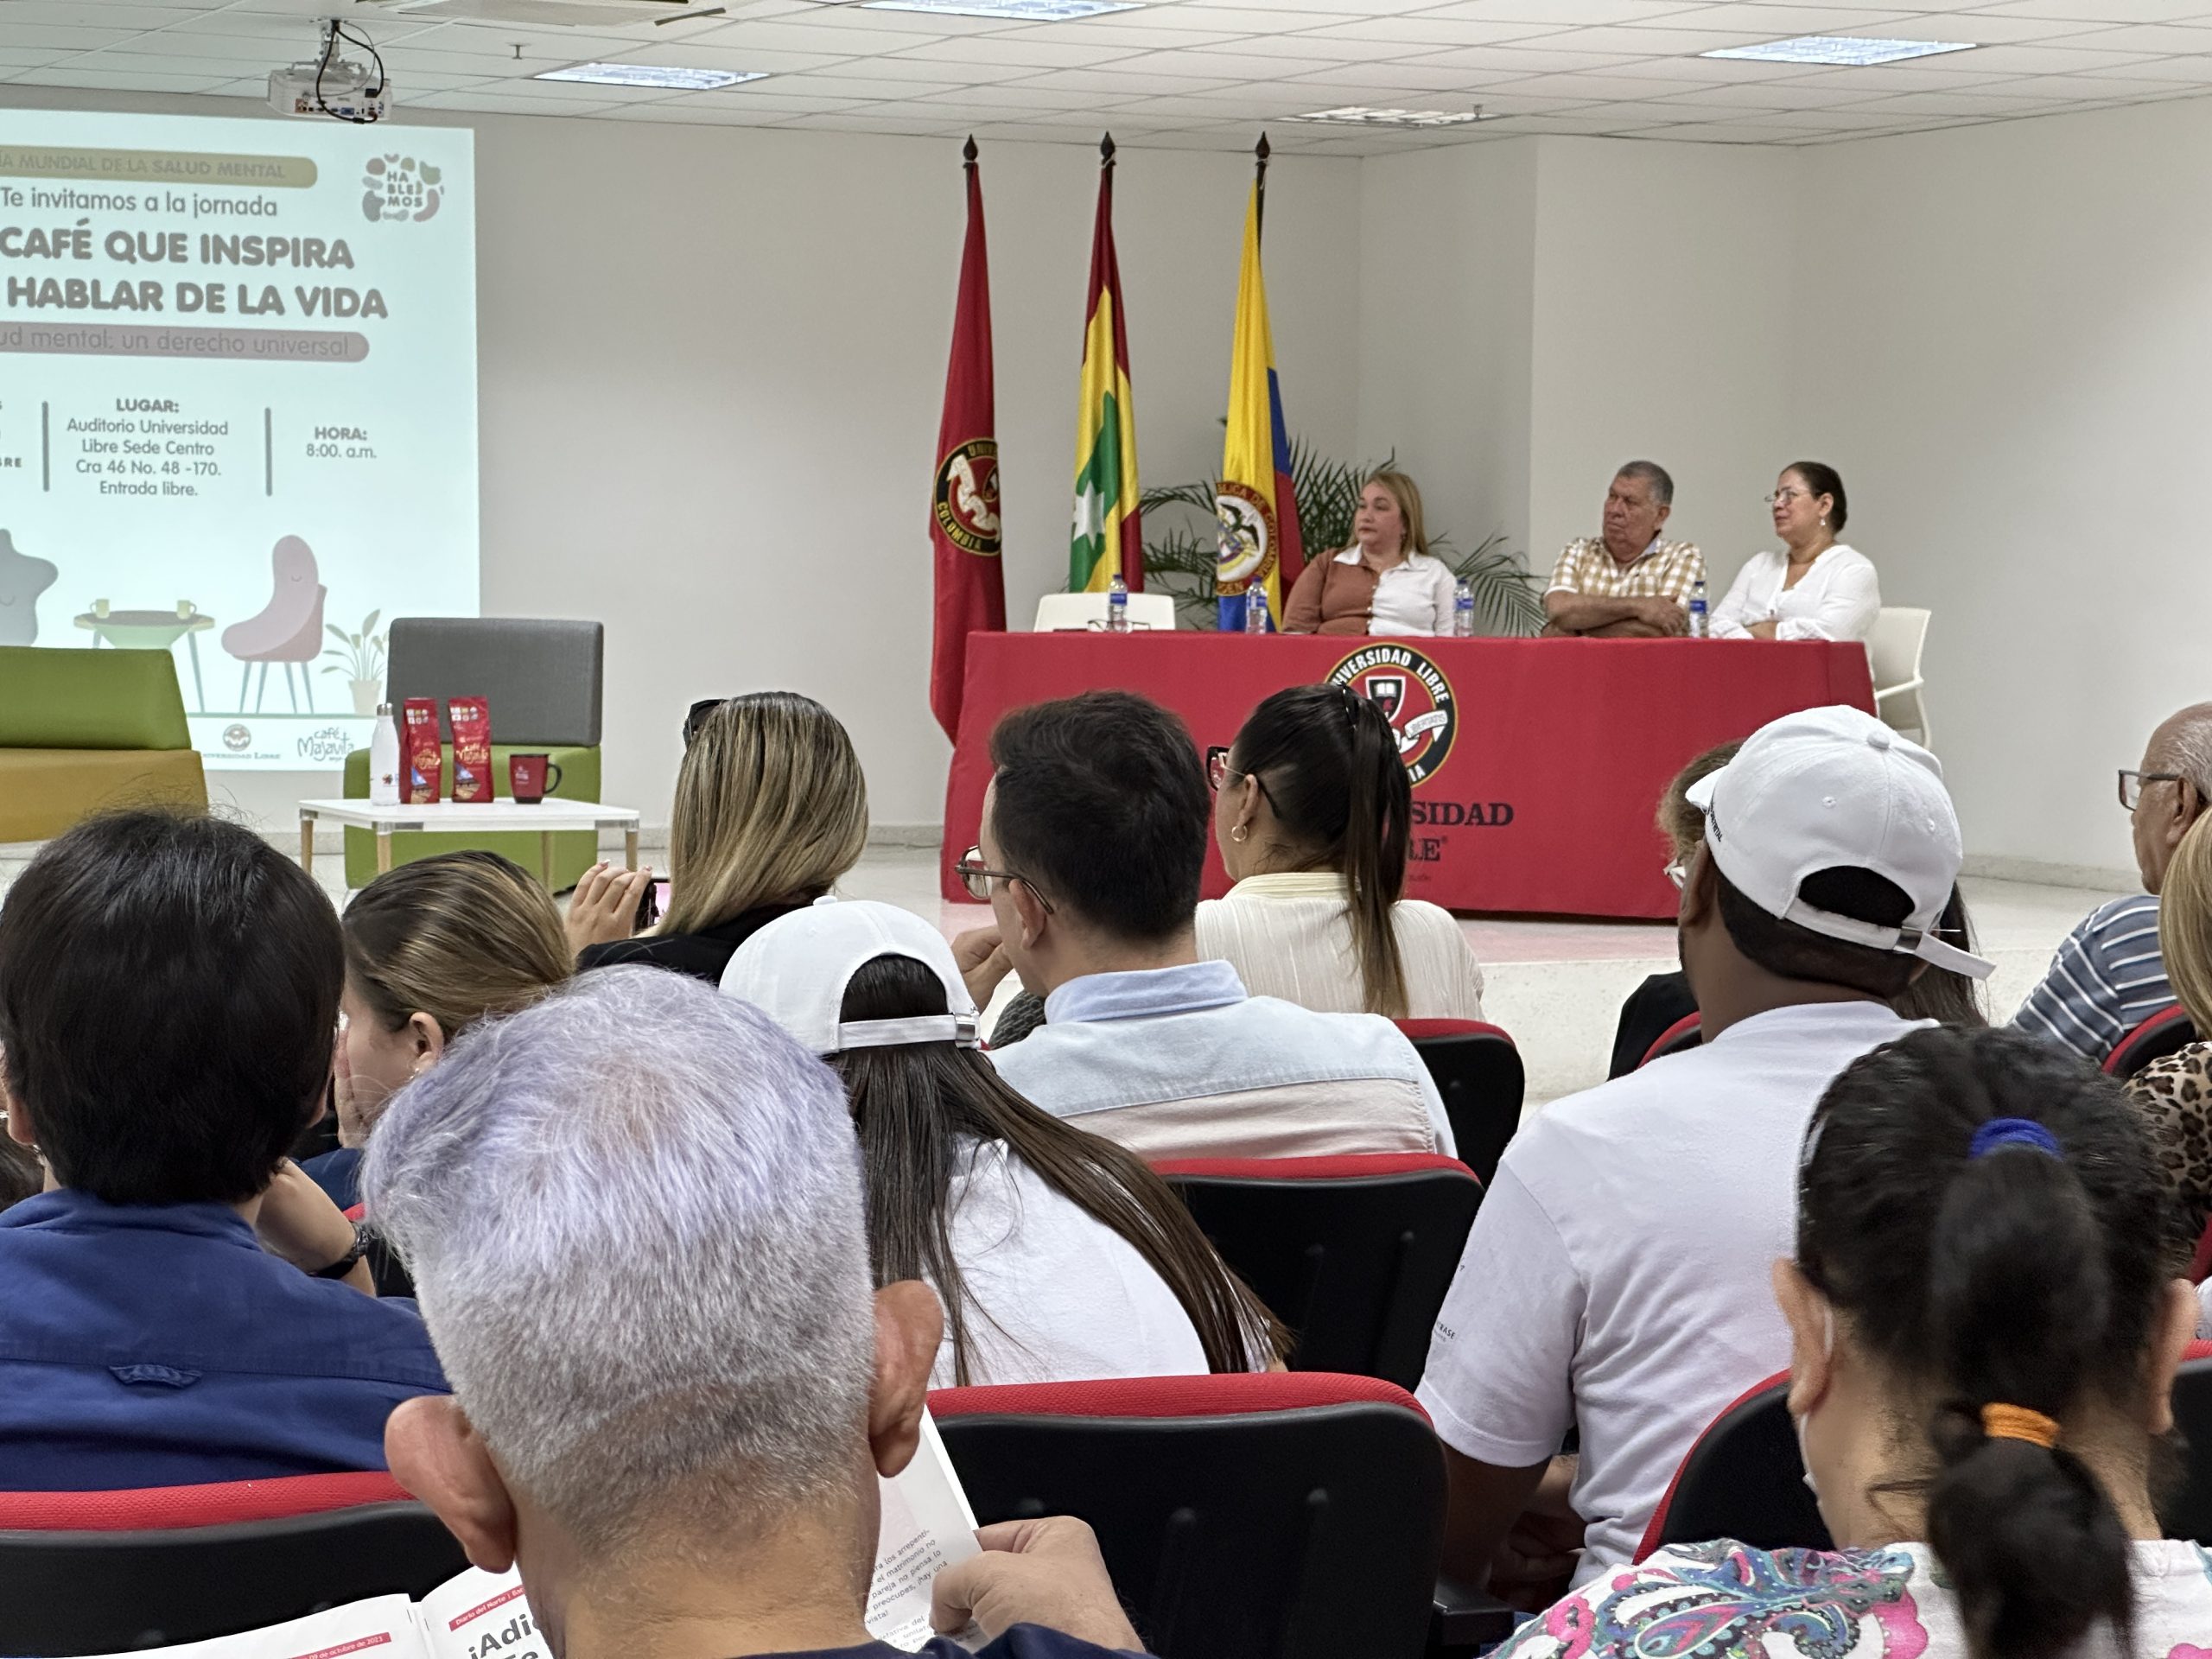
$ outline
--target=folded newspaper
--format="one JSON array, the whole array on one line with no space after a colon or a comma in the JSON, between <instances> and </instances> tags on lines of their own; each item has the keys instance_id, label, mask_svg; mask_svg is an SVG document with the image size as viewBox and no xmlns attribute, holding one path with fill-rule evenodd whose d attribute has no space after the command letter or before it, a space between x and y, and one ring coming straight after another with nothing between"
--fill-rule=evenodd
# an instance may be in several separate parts
<instances>
[{"instance_id":1,"label":"folded newspaper","mask_svg":"<svg viewBox=\"0 0 2212 1659\"><path fill-rule=\"evenodd\" d=\"M375 1598L240 1635L116 1656L111 1659L550 1659L514 1572L495 1574L471 1568L415 1603L400 1593ZM931 1639L931 1586L939 1570L978 1554L973 1515L932 1421L925 1414L917 1455L898 1478L880 1482L881 1522L866 1624L875 1638L912 1653ZM971 1630L958 1638L980 1646L981 1633Z\"/></svg>"}]
</instances>

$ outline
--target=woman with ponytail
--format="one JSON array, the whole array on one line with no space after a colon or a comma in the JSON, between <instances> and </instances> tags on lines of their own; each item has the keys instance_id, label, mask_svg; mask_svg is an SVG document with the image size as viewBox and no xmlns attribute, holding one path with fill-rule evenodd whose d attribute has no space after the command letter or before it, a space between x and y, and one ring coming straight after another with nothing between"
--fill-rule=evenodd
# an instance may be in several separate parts
<instances>
[{"instance_id":1,"label":"woman with ponytail","mask_svg":"<svg viewBox=\"0 0 2212 1659\"><path fill-rule=\"evenodd\" d=\"M1322 685L1287 689L1262 702L1229 747L1208 752L1217 842L1234 886L1224 899L1200 903L1196 917L1198 955L1230 963L1250 995L1277 997L1319 1012L1378 1014L1395 1018L1481 1019L1482 971L1452 916L1433 904L1402 899L1410 828L1410 789L1389 721L1377 704L1348 688Z\"/></svg>"},{"instance_id":2,"label":"woman with ponytail","mask_svg":"<svg viewBox=\"0 0 2212 1659\"><path fill-rule=\"evenodd\" d=\"M1731 1541L1669 1548L1540 1615L1506 1649L1517 1659L1573 1651L1603 1659L1658 1651L1736 1655L1792 1651L1942 1659L2073 1659L2076 1656L2193 1656L2212 1639L2212 1573L2196 1543L2163 1540L2150 1491L2162 1440L2172 1429L2170 1390L2196 1313L2188 1283L2169 1277L2158 1220L2165 1196L2145 1134L2116 1085L2070 1056L2010 1031L1926 1028L1859 1059L1833 1083L1808 1126L1801 1169L1796 1256L1774 1267L1776 1292L1793 1335L1789 1400L1811 1484L1838 1549L1760 1551Z\"/></svg>"}]
</instances>

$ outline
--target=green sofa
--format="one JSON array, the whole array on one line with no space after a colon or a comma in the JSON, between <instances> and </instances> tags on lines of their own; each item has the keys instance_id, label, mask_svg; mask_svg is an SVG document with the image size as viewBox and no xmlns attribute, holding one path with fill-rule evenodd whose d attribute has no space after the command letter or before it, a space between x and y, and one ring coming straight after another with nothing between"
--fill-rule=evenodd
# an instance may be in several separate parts
<instances>
[{"instance_id":1,"label":"green sofa","mask_svg":"<svg viewBox=\"0 0 2212 1659\"><path fill-rule=\"evenodd\" d=\"M391 836L393 866L472 847L500 853L535 876L540 871L541 836L527 831L482 834L401 831ZM508 759L516 753L544 753L561 771L560 785L548 794L569 799L597 802L601 798L601 751L599 747L493 744L493 799L509 799ZM599 855L595 831L558 832L553 836L552 891L571 887ZM364 887L377 875L374 831L349 826L345 830L346 881L349 889ZM365 798L369 793L369 752L359 749L347 754L342 792L346 798ZM454 766L451 744L442 744L442 798L450 799Z\"/></svg>"},{"instance_id":2,"label":"green sofa","mask_svg":"<svg viewBox=\"0 0 2212 1659\"><path fill-rule=\"evenodd\" d=\"M0 646L0 842L48 839L99 810L150 804L205 811L208 799L201 757L193 747L173 659L165 650Z\"/></svg>"}]
</instances>

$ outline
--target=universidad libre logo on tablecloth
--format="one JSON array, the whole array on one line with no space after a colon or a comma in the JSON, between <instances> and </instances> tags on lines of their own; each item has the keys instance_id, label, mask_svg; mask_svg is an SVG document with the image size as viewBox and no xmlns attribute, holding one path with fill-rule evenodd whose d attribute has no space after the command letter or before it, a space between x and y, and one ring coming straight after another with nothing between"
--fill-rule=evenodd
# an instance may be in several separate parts
<instances>
[{"instance_id":1,"label":"universidad libre logo on tablecloth","mask_svg":"<svg viewBox=\"0 0 2212 1659\"><path fill-rule=\"evenodd\" d=\"M1376 702L1390 723L1411 785L1417 788L1440 770L1451 754L1457 731L1457 705L1447 677L1427 654L1415 647L1394 643L1367 645L1346 657L1331 670L1326 683L1348 687Z\"/></svg>"},{"instance_id":2,"label":"universidad libre logo on tablecloth","mask_svg":"<svg viewBox=\"0 0 2212 1659\"><path fill-rule=\"evenodd\" d=\"M955 545L980 556L998 556L1001 548L997 446L994 439L973 439L958 446L946 456L937 479L934 497L934 517L942 533Z\"/></svg>"}]
</instances>

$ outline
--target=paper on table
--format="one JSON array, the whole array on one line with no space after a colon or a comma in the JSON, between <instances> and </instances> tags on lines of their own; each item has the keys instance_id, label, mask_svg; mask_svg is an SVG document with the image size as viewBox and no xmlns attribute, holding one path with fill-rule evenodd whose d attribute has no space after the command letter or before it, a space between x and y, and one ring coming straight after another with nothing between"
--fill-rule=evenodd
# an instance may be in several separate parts
<instances>
[{"instance_id":1,"label":"paper on table","mask_svg":"<svg viewBox=\"0 0 2212 1659\"><path fill-rule=\"evenodd\" d=\"M403 1594L378 1597L244 1634L123 1655L108 1659L551 1659L516 1573L491 1573L471 1568L412 1605ZM938 1571L978 1554L973 1516L932 1420L925 1413L916 1456L897 1478L880 1481L881 1517L875 1569L866 1614L867 1627L878 1639L913 1653L931 1640L931 1586ZM954 1637L971 1646L982 1646L982 1632L972 1628Z\"/></svg>"},{"instance_id":2,"label":"paper on table","mask_svg":"<svg viewBox=\"0 0 2212 1659\"><path fill-rule=\"evenodd\" d=\"M930 1621L931 1584L939 1571L981 1553L975 1539L976 1520L931 1415L924 1412L919 1445L911 1463L896 1478L880 1480L880 1520L875 1567L866 1617L867 1628L877 1639L910 1652L920 1649L935 1633ZM980 1630L957 1633L957 1640L980 1646Z\"/></svg>"}]
</instances>

